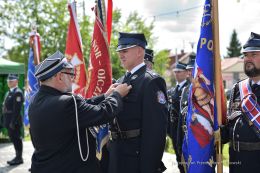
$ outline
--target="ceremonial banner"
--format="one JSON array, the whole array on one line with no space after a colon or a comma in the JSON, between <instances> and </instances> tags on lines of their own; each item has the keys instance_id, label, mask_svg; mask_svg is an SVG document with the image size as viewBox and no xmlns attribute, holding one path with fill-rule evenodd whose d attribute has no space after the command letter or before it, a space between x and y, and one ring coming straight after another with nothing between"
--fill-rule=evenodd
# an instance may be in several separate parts
<instances>
[{"instance_id":1,"label":"ceremonial banner","mask_svg":"<svg viewBox=\"0 0 260 173\"><path fill-rule=\"evenodd\" d=\"M82 95L84 97L86 97L87 84L87 80L85 62L83 57L82 46L82 41L79 29L79 27L76 15L76 3L74 2L67 5L70 13L70 21L67 36L65 54L66 58L73 64L75 72L75 79L74 79L72 88L73 92L74 93Z\"/></svg>"},{"instance_id":2,"label":"ceremonial banner","mask_svg":"<svg viewBox=\"0 0 260 173\"><path fill-rule=\"evenodd\" d=\"M112 73L110 61L109 45L108 43L106 29L106 18L105 5L104 1L98 0L95 9L96 19L95 17L94 30L91 44L91 48L88 73L89 80L88 84L89 84L87 93L87 97L96 96L106 92L112 83ZM100 160L102 156L102 149L103 145L105 145L108 140L108 128L106 124L103 125L96 128L97 150L97 156ZM112 17L107 17L110 18Z\"/></svg>"},{"instance_id":3,"label":"ceremonial banner","mask_svg":"<svg viewBox=\"0 0 260 173\"><path fill-rule=\"evenodd\" d=\"M30 34L29 44L30 46L28 63L27 80L25 95L24 117L24 122L25 126L28 126L29 125L28 112L30 101L31 98L36 94L39 89L39 86L38 81L34 75L35 71L35 66L39 64L40 62L40 51L41 47L40 42L40 35L35 31L37 30L33 30Z\"/></svg>"},{"instance_id":4,"label":"ceremonial banner","mask_svg":"<svg viewBox=\"0 0 260 173\"><path fill-rule=\"evenodd\" d=\"M215 158L214 137L214 133L218 128L218 122L216 104L215 98L214 81L214 66L213 45L212 16L212 8L210 0L205 1L204 9L201 26L201 31L200 36L197 47L197 54L191 87L190 86L189 102L187 118L186 124L188 129L187 134L184 139L183 148L183 152L188 173L211 173L215 172Z\"/></svg>"}]
</instances>

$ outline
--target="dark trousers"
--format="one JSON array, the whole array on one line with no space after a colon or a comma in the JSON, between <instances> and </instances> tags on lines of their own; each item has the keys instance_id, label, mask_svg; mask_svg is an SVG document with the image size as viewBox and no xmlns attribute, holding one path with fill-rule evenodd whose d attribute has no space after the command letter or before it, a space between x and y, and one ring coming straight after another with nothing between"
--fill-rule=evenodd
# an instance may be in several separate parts
<instances>
[{"instance_id":1,"label":"dark trousers","mask_svg":"<svg viewBox=\"0 0 260 173\"><path fill-rule=\"evenodd\" d=\"M172 127L170 128L171 130L170 136L172 140L173 146L173 148L176 154L176 158L178 165L178 167L180 171L180 173L185 173L183 165L181 164L182 162L181 157L182 153L180 153L180 150L178 146L178 133L177 129L178 125L178 122L175 122L171 124Z\"/></svg>"},{"instance_id":2,"label":"dark trousers","mask_svg":"<svg viewBox=\"0 0 260 173\"><path fill-rule=\"evenodd\" d=\"M107 147L107 145L105 145L102 149L102 159L100 160L100 164L102 171L102 173L107 173L108 172L109 160L109 153Z\"/></svg>"},{"instance_id":3,"label":"dark trousers","mask_svg":"<svg viewBox=\"0 0 260 173\"><path fill-rule=\"evenodd\" d=\"M242 151L244 150L238 151L236 151L232 148L234 147L229 147L229 157L230 155L229 162L229 172L232 173L242 173L249 172L247 173L255 172L259 172L260 168L260 150L248 151Z\"/></svg>"},{"instance_id":4,"label":"dark trousers","mask_svg":"<svg viewBox=\"0 0 260 173\"><path fill-rule=\"evenodd\" d=\"M16 152L16 156L17 154L21 155L22 153L23 147L22 138L21 140L21 135L20 126L15 126L15 128L13 129L9 127L10 128L6 128L8 129L8 134L10 139L14 146Z\"/></svg>"}]
</instances>

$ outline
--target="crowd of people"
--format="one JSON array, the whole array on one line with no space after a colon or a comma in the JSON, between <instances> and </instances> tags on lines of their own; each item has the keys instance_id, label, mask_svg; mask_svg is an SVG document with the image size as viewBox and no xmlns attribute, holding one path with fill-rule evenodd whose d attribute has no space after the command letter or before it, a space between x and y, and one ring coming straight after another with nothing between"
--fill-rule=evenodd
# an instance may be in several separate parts
<instances>
[{"instance_id":1,"label":"crowd of people","mask_svg":"<svg viewBox=\"0 0 260 173\"><path fill-rule=\"evenodd\" d=\"M192 82L192 72L196 59L195 53L190 55L188 64L177 62L173 70L176 85L167 90L165 80L153 70L153 50L147 48L147 42L143 33L124 33L120 32L116 51L123 67L126 71L125 75L114 81L106 93L90 99L86 99L72 93L72 85L75 74L74 69L62 53L58 51L47 58L36 67L35 77L40 81L40 88L37 94L31 100L29 109L30 133L34 149L32 157L31 171L35 173L57 172L64 173L84 173L89 172L102 173L157 173L164 172L166 168L162 161L167 135L171 138L180 173L186 173L186 165L181 164L183 155L182 146L187 130L186 116L188 109L189 89ZM260 153L260 106L260 35L251 32L250 37L243 47L244 71L248 78L238 81L234 86L231 92L228 111L227 122L221 126L221 137L223 144L229 142L230 163L237 162L241 164L229 164L230 173L254 172L260 168L260 161L258 157ZM16 153L15 159L6 162L10 165L22 164L22 141L20 131L22 124L20 111L24 100L22 92L17 85L19 76L10 74L7 81L10 89L3 104L4 125L8 130L8 134L14 146ZM105 157L106 162L100 162L96 157L96 140L91 127L109 122L110 139L106 146L108 153Z\"/></svg>"}]
</instances>

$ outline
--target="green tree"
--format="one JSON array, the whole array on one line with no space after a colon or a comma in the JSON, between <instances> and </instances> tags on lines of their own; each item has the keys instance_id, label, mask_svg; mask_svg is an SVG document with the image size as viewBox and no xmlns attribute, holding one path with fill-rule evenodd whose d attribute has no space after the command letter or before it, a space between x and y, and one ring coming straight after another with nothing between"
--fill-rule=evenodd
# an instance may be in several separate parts
<instances>
[{"instance_id":1,"label":"green tree","mask_svg":"<svg viewBox=\"0 0 260 173\"><path fill-rule=\"evenodd\" d=\"M31 32L31 27L34 22L37 26L37 30L41 37L41 60L45 59L48 56L58 50L65 52L67 30L68 28L68 23L70 18L67 6L67 0L52 0L48 1L34 0L35 1L27 0L21 0L13 2L6 1L0 6L1 22L0 24L3 26L0 31L0 35L1 34L10 39L13 40L14 44L10 50L7 50L7 57L14 61L27 63L29 51L29 32ZM85 57L89 55L90 39L91 38L90 33L91 24L88 16L84 16L84 17L80 22L80 28L82 33L83 43L83 48Z\"/></svg>"},{"instance_id":2,"label":"green tree","mask_svg":"<svg viewBox=\"0 0 260 173\"><path fill-rule=\"evenodd\" d=\"M169 57L169 51L167 50L161 50L163 51L159 51L155 56L154 61L154 71L155 71L162 76L164 75L165 69L167 69L169 65L167 64L169 64L168 61L170 60Z\"/></svg>"},{"instance_id":3,"label":"green tree","mask_svg":"<svg viewBox=\"0 0 260 173\"><path fill-rule=\"evenodd\" d=\"M135 11L131 13L130 14L125 21L122 21L121 15L121 11L120 9L116 9L113 13L113 23L112 36L110 49L111 55L112 67L113 73L113 77L117 79L118 78L123 75L125 71L121 66L120 60L116 51L115 51L117 46L118 38L118 32L135 32L144 33L146 38L148 42L148 47L152 49L155 39L152 35L152 31L154 27L153 21L152 23L147 24L146 20L139 16L137 12Z\"/></svg>"},{"instance_id":4,"label":"green tree","mask_svg":"<svg viewBox=\"0 0 260 173\"><path fill-rule=\"evenodd\" d=\"M47 2L46 1L36 0L33 1L29 0L9 1L5 0L0 5L0 18L1 16L0 25L0 36L6 37L12 40L14 44L7 52L7 58L17 62L23 62L27 65L29 50L29 32L31 32L31 27L32 23L36 23L38 32L41 36L41 43L42 47L41 52L41 60L45 59L49 54L54 53L57 49L64 53L66 42L66 37L69 19L69 13L67 7L67 0L51 0ZM135 12L130 13L126 20L122 19L122 17L120 9L115 9L113 13L113 24L110 49L113 74L113 78L119 78L125 71L121 66L120 60L116 51L118 39L118 32L140 32L144 33L148 42L148 47L152 49L156 38L154 38L152 33L154 26L153 21L149 23ZM82 38L83 48L83 52L86 64L88 63L94 21L91 21L89 16L85 16L78 18ZM160 60L161 52L156 58L156 66L160 66L164 68L157 68L158 72L161 74L164 69L165 62ZM0 50L6 47L0 44Z\"/></svg>"},{"instance_id":5,"label":"green tree","mask_svg":"<svg viewBox=\"0 0 260 173\"><path fill-rule=\"evenodd\" d=\"M234 29L232 34L231 36L231 40L229 46L228 48L227 46L227 58L235 57L239 57L241 54L241 44L238 39L237 37L237 33L235 29Z\"/></svg>"}]
</instances>

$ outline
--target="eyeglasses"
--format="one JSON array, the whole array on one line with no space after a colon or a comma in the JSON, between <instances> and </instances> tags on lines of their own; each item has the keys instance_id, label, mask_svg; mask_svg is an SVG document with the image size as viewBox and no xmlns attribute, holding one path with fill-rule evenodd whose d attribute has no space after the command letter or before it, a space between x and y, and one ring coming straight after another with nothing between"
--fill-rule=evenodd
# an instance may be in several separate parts
<instances>
[{"instance_id":1,"label":"eyeglasses","mask_svg":"<svg viewBox=\"0 0 260 173\"><path fill-rule=\"evenodd\" d=\"M74 79L75 78L75 74L74 73L66 72L60 72L64 74L70 75L71 79Z\"/></svg>"}]
</instances>

